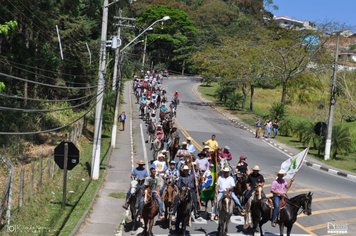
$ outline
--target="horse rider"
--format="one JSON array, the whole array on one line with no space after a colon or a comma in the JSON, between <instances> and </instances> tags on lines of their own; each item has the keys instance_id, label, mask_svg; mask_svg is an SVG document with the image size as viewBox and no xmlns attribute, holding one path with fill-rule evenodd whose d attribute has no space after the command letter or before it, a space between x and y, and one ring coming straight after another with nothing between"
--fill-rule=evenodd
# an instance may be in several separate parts
<instances>
[{"instance_id":1,"label":"horse rider","mask_svg":"<svg viewBox=\"0 0 356 236\"><path fill-rule=\"evenodd\" d=\"M272 227L276 227L277 219L279 211L280 204L280 200L285 197L288 190L291 186L294 180L295 179L291 179L288 183L284 178L285 174L287 173L283 170L279 170L277 174L277 178L273 181L271 187L271 191L273 195L273 204L274 206L271 223Z\"/></svg>"},{"instance_id":2,"label":"horse rider","mask_svg":"<svg viewBox=\"0 0 356 236\"><path fill-rule=\"evenodd\" d=\"M230 177L230 168L226 167L223 170L223 175L218 177L217 186L218 184L218 205L222 204L221 203L221 200L224 193L224 191L229 191L231 194L231 196L235 204L235 206L237 206L240 211L241 215L245 215L243 214L245 213L243 208L241 205L240 201L235 194L234 191L232 191L235 186L235 181L231 175Z\"/></svg>"},{"instance_id":3,"label":"horse rider","mask_svg":"<svg viewBox=\"0 0 356 236\"><path fill-rule=\"evenodd\" d=\"M206 157L209 159L207 160L211 160L211 155L209 151L209 146L205 145L203 148L203 150L201 152L206 154Z\"/></svg>"},{"instance_id":4,"label":"horse rider","mask_svg":"<svg viewBox=\"0 0 356 236\"><path fill-rule=\"evenodd\" d=\"M245 199L250 199L251 196L254 191L257 184L263 186L265 182L263 175L259 174L260 168L258 165L255 165L252 170L252 173L248 175L246 185L247 185L247 189L245 195Z\"/></svg>"},{"instance_id":5,"label":"horse rider","mask_svg":"<svg viewBox=\"0 0 356 236\"><path fill-rule=\"evenodd\" d=\"M192 198L193 199L194 211L194 218L198 219L197 218L199 217L198 212L198 204L195 187L195 179L193 175L194 174L189 174L190 168L186 165L184 165L183 170L183 174L181 175L180 176L177 183L178 188L180 189L183 187L188 187ZM176 213L178 205L179 200L179 196L176 196L175 200L174 201L174 207L173 212L170 213L173 215Z\"/></svg>"},{"instance_id":6,"label":"horse rider","mask_svg":"<svg viewBox=\"0 0 356 236\"><path fill-rule=\"evenodd\" d=\"M157 127L156 131L155 136L162 144L163 146L164 138L164 132L162 126L163 125L158 124Z\"/></svg>"},{"instance_id":7,"label":"horse rider","mask_svg":"<svg viewBox=\"0 0 356 236\"><path fill-rule=\"evenodd\" d=\"M138 166L134 169L133 170L131 174L131 179L137 179L139 183L140 182L144 182L143 181L147 176L148 178L148 173L145 167L144 168L145 164L146 163L142 160L140 160L137 162ZM126 195L126 200L124 205L122 206L124 209L128 209L130 199L131 195L131 189L129 189ZM141 184L142 186L142 183Z\"/></svg>"},{"instance_id":8,"label":"horse rider","mask_svg":"<svg viewBox=\"0 0 356 236\"><path fill-rule=\"evenodd\" d=\"M190 154L193 154L196 150L195 146L192 144L192 139L191 137L187 137L186 139L187 145L187 149Z\"/></svg>"},{"instance_id":9,"label":"horse rider","mask_svg":"<svg viewBox=\"0 0 356 236\"><path fill-rule=\"evenodd\" d=\"M199 152L201 153L198 153L198 158L194 161L197 163L199 170L199 171L204 173L205 171L209 169L209 162L207 158L207 154L203 152Z\"/></svg>"},{"instance_id":10,"label":"horse rider","mask_svg":"<svg viewBox=\"0 0 356 236\"><path fill-rule=\"evenodd\" d=\"M164 203L161 199L159 194L162 183L161 178L158 176L156 176L156 171L155 167L151 166L150 171L150 176L146 177L145 180L144 185L145 189L149 187L152 191L152 196L154 200L158 203L159 209L159 214L160 214L159 218L160 220L164 219ZM144 205L144 201L143 196L140 200L139 205L139 217L141 217L143 210Z\"/></svg>"},{"instance_id":11,"label":"horse rider","mask_svg":"<svg viewBox=\"0 0 356 236\"><path fill-rule=\"evenodd\" d=\"M230 169L231 169L232 175L235 175L235 171L233 167L231 166L230 161L231 161L233 157L232 158L232 153L230 152L230 148L229 146L225 146L219 153L218 157L218 161L221 162L225 162L225 166L227 164ZM224 168L223 166L222 168Z\"/></svg>"},{"instance_id":12,"label":"horse rider","mask_svg":"<svg viewBox=\"0 0 356 236\"><path fill-rule=\"evenodd\" d=\"M212 138L208 140L204 142L203 141L203 145L207 145L209 148L209 152L212 153L218 150L219 146L218 147L218 143L216 139L216 135L214 134L210 137Z\"/></svg>"},{"instance_id":13,"label":"horse rider","mask_svg":"<svg viewBox=\"0 0 356 236\"><path fill-rule=\"evenodd\" d=\"M166 171L163 177L164 177L164 183L160 191L161 195L162 196L167 185L168 184L173 183L171 182L172 180L175 184L178 181L179 177L179 172L176 167L176 163L173 159L169 164L170 166ZM176 191L178 192L178 189L176 185L174 185Z\"/></svg>"},{"instance_id":14,"label":"horse rider","mask_svg":"<svg viewBox=\"0 0 356 236\"><path fill-rule=\"evenodd\" d=\"M158 159L159 154L160 155L163 155L164 156L164 160L167 161L168 159L168 151L166 149L162 149L164 150L159 151L156 159Z\"/></svg>"},{"instance_id":15,"label":"horse rider","mask_svg":"<svg viewBox=\"0 0 356 236\"><path fill-rule=\"evenodd\" d=\"M163 177L165 173L168 168L166 161L164 159L165 156L163 154L159 154L157 157L158 159L153 162L152 165L156 170L156 174L157 172L159 176Z\"/></svg>"},{"instance_id":16,"label":"horse rider","mask_svg":"<svg viewBox=\"0 0 356 236\"><path fill-rule=\"evenodd\" d=\"M186 164L187 160L190 156L190 154L187 149L187 143L184 141L183 141L180 148L178 150L176 154L176 157L174 158L178 158L178 162L179 161L177 165L178 170L180 170L180 168L182 164Z\"/></svg>"},{"instance_id":17,"label":"horse rider","mask_svg":"<svg viewBox=\"0 0 356 236\"><path fill-rule=\"evenodd\" d=\"M247 157L246 156L242 154L239 159L239 162L237 163L236 170L237 174L244 175L248 175L250 171L248 165L246 161Z\"/></svg>"}]
</instances>

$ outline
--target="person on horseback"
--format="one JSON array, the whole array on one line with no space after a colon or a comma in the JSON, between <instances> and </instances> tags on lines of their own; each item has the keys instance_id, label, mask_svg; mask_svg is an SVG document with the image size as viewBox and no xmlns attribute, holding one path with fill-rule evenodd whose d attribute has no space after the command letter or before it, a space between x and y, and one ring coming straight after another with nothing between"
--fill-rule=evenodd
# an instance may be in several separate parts
<instances>
[{"instance_id":1,"label":"person on horseback","mask_svg":"<svg viewBox=\"0 0 356 236\"><path fill-rule=\"evenodd\" d=\"M248 176L246 184L247 186L247 190L245 194L245 199L250 199L254 190L255 190L256 185L259 184L263 186L265 182L263 175L262 175L259 173L260 169L258 165L255 165L253 169L251 170L254 171L250 174Z\"/></svg>"},{"instance_id":2,"label":"person on horseback","mask_svg":"<svg viewBox=\"0 0 356 236\"><path fill-rule=\"evenodd\" d=\"M216 139L216 135L214 134L210 137L212 138L208 140L204 142L203 141L203 145L207 145L209 148L209 152L212 153L219 149L218 143Z\"/></svg>"},{"instance_id":3,"label":"person on horseback","mask_svg":"<svg viewBox=\"0 0 356 236\"><path fill-rule=\"evenodd\" d=\"M158 204L159 208L160 219L161 221L164 217L164 214L165 210L163 201L161 199L159 194L160 190L161 182L161 178L158 176L156 176L156 171L155 167L151 166L150 171L150 176L146 177L144 183L144 187L147 188L151 188L152 192L152 196ZM139 204L139 217L143 215L142 214L144 206L144 200L145 199L141 198Z\"/></svg>"},{"instance_id":4,"label":"person on horseback","mask_svg":"<svg viewBox=\"0 0 356 236\"><path fill-rule=\"evenodd\" d=\"M196 150L195 146L192 144L192 139L191 137L187 137L186 139L187 145L187 149L190 154L193 154Z\"/></svg>"},{"instance_id":5,"label":"person on horseback","mask_svg":"<svg viewBox=\"0 0 356 236\"><path fill-rule=\"evenodd\" d=\"M230 152L230 148L229 146L225 146L222 151L219 152L218 159L219 162L225 162L225 164L227 164L231 170L233 176L235 175L235 171L233 167L231 166L230 162L232 159L232 153Z\"/></svg>"},{"instance_id":6,"label":"person on horseback","mask_svg":"<svg viewBox=\"0 0 356 236\"><path fill-rule=\"evenodd\" d=\"M280 170L277 174L277 179L275 179L272 183L271 187L271 191L273 195L273 204L274 206L271 223L272 227L275 227L277 222L278 213L279 213L280 202L281 198L286 197L286 194L288 190L291 186L294 180L295 179L291 179L289 183L283 178L286 174L285 170Z\"/></svg>"},{"instance_id":7,"label":"person on horseback","mask_svg":"<svg viewBox=\"0 0 356 236\"><path fill-rule=\"evenodd\" d=\"M166 161L164 159L165 156L163 154L159 154L157 158L159 158L153 162L152 165L156 170L156 173L158 173L158 175L163 177L167 169L168 169Z\"/></svg>"},{"instance_id":8,"label":"person on horseback","mask_svg":"<svg viewBox=\"0 0 356 236\"><path fill-rule=\"evenodd\" d=\"M241 155L239 159L239 162L237 163L236 170L234 170L238 173L236 174L244 175L248 175L250 171L248 165L246 161L247 157L245 155Z\"/></svg>"},{"instance_id":9,"label":"person on horseback","mask_svg":"<svg viewBox=\"0 0 356 236\"><path fill-rule=\"evenodd\" d=\"M158 140L162 142L163 145L164 137L164 132L162 127L163 126L159 124L158 126L157 124L157 128L156 131L155 136Z\"/></svg>"},{"instance_id":10,"label":"person on horseback","mask_svg":"<svg viewBox=\"0 0 356 236\"><path fill-rule=\"evenodd\" d=\"M223 195L224 191L231 191L231 196L235 204L238 208L242 216L245 212L242 206L241 205L240 201L232 190L235 186L235 182L232 176L230 176L230 169L227 167L226 166L223 170L223 174L221 177L220 175L217 182L218 188L218 204L221 204L221 202L220 202Z\"/></svg>"},{"instance_id":11,"label":"person on horseback","mask_svg":"<svg viewBox=\"0 0 356 236\"><path fill-rule=\"evenodd\" d=\"M204 172L209 169L209 161L208 161L206 153L202 152L200 152L199 154L198 152L198 157L195 161L197 164L200 172Z\"/></svg>"},{"instance_id":12,"label":"person on horseback","mask_svg":"<svg viewBox=\"0 0 356 236\"><path fill-rule=\"evenodd\" d=\"M179 148L176 154L175 158L178 158L178 162L179 161L177 165L178 170L180 170L180 169L182 165L182 164L186 164L187 158L191 157L190 156L190 154L187 149L187 144L186 142L182 142L180 149Z\"/></svg>"},{"instance_id":13,"label":"person on horseback","mask_svg":"<svg viewBox=\"0 0 356 236\"><path fill-rule=\"evenodd\" d=\"M145 167L145 162L142 160L141 160L137 162L138 166L132 171L131 175L131 179L136 179L140 182L144 182L143 181L147 176L148 178L148 173ZM125 203L122 207L125 209L128 209L129 204L131 195L131 189L129 189L126 195L126 199ZM142 183L141 184L142 186Z\"/></svg>"},{"instance_id":14,"label":"person on horseback","mask_svg":"<svg viewBox=\"0 0 356 236\"><path fill-rule=\"evenodd\" d=\"M176 163L173 159L169 164L170 164L170 168L166 170L166 171L163 177L165 181L160 191L161 193L161 197L164 192L164 191L167 186L167 184L168 184L172 183L169 181L172 181L177 182L179 178L179 172L176 167ZM178 188L176 190L178 193ZM177 187L176 185L175 188Z\"/></svg>"},{"instance_id":15,"label":"person on horseback","mask_svg":"<svg viewBox=\"0 0 356 236\"><path fill-rule=\"evenodd\" d=\"M177 184L178 188L180 189L183 187L188 187L192 198L193 199L194 211L194 218L198 219L197 218L199 217L198 212L198 204L197 197L195 189L195 179L193 175L189 173L190 168L186 165L184 165L183 169L183 173L179 178ZM173 212L170 213L173 215L176 213L178 204L179 202L179 196L177 196L174 201L174 207Z\"/></svg>"}]
</instances>

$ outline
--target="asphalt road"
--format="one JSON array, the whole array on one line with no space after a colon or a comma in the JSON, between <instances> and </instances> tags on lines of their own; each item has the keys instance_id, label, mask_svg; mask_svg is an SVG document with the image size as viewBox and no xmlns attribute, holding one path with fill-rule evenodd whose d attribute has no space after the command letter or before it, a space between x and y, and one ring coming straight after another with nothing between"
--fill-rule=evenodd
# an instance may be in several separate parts
<instances>
[{"instance_id":1,"label":"asphalt road","mask_svg":"<svg viewBox=\"0 0 356 236\"><path fill-rule=\"evenodd\" d=\"M199 99L195 89L199 81L188 78L172 78L164 81L164 87L168 90L168 94L173 94L173 90L177 90L181 93L180 104L177 111L177 123L182 129L182 134L191 136L197 144L210 138L211 134L216 134L220 147L227 145L230 147L234 157L232 162L235 166L240 155L244 153L248 157L247 161L250 166L259 165L261 169L261 174L265 175L266 183L265 192L268 194L270 185L279 169L282 162L288 158L288 156L270 144L260 139L256 139L251 133L247 131L234 126L234 124ZM297 175L295 183L288 194L290 198L302 193L313 192L312 216L299 215L297 221L292 230L293 235L334 235L338 233L331 231L337 227L346 228L347 233L342 235L356 235L356 182L313 169L304 165ZM187 228L191 235L215 235L217 228L217 222L203 219L198 220L200 221L193 222L192 226ZM239 216L233 216L229 226L229 235L246 235L242 230L243 219ZM169 235L169 230L160 222L156 222L153 230L155 235ZM272 228L269 222L264 225L265 235L279 235L278 227ZM136 138L136 148L141 153L143 152L142 143L137 133ZM133 234L138 234L143 230L140 228Z\"/></svg>"}]
</instances>

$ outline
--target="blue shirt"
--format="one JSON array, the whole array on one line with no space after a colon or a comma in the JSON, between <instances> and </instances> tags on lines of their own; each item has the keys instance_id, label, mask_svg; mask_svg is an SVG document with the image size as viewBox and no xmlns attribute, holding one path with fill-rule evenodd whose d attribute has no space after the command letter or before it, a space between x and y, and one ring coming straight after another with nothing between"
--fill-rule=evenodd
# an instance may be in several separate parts
<instances>
[{"instance_id":1,"label":"blue shirt","mask_svg":"<svg viewBox=\"0 0 356 236\"><path fill-rule=\"evenodd\" d=\"M147 176L148 178L148 173L146 169L147 168L141 167L136 167L132 172L132 176L138 178L136 179L140 179L141 180L146 178Z\"/></svg>"},{"instance_id":2,"label":"blue shirt","mask_svg":"<svg viewBox=\"0 0 356 236\"><path fill-rule=\"evenodd\" d=\"M184 186L188 187L192 189L196 188L195 187L194 182L194 177L191 175L187 175L189 176L180 176L180 178L178 180L178 184L177 184L179 188L182 188Z\"/></svg>"}]
</instances>

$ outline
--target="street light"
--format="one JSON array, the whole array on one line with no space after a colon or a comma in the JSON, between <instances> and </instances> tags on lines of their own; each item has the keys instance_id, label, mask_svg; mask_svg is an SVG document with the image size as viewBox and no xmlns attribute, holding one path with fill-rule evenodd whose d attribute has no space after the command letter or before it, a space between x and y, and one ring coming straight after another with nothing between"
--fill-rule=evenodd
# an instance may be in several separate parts
<instances>
[{"instance_id":1,"label":"street light","mask_svg":"<svg viewBox=\"0 0 356 236\"><path fill-rule=\"evenodd\" d=\"M148 32L145 33L144 46L143 56L142 63L142 69L144 72L145 58L146 54L147 42L147 36ZM150 31L154 29L151 27L147 30Z\"/></svg>"},{"instance_id":2,"label":"street light","mask_svg":"<svg viewBox=\"0 0 356 236\"><path fill-rule=\"evenodd\" d=\"M119 98L120 94L118 90L116 93L115 105L114 118L113 124L112 131L111 147L114 148L116 147L116 142L117 128L118 118L119 102ZM161 22L169 20L171 18L168 16L164 16L164 17L154 22L140 33L132 40L120 50L119 51L119 55L123 55L121 54L131 45L143 34L148 31L152 29L152 25L153 26L158 23ZM119 84L120 82L121 76L121 72L117 75L119 76L118 81ZM119 68L121 68L121 61L119 58Z\"/></svg>"}]
</instances>

